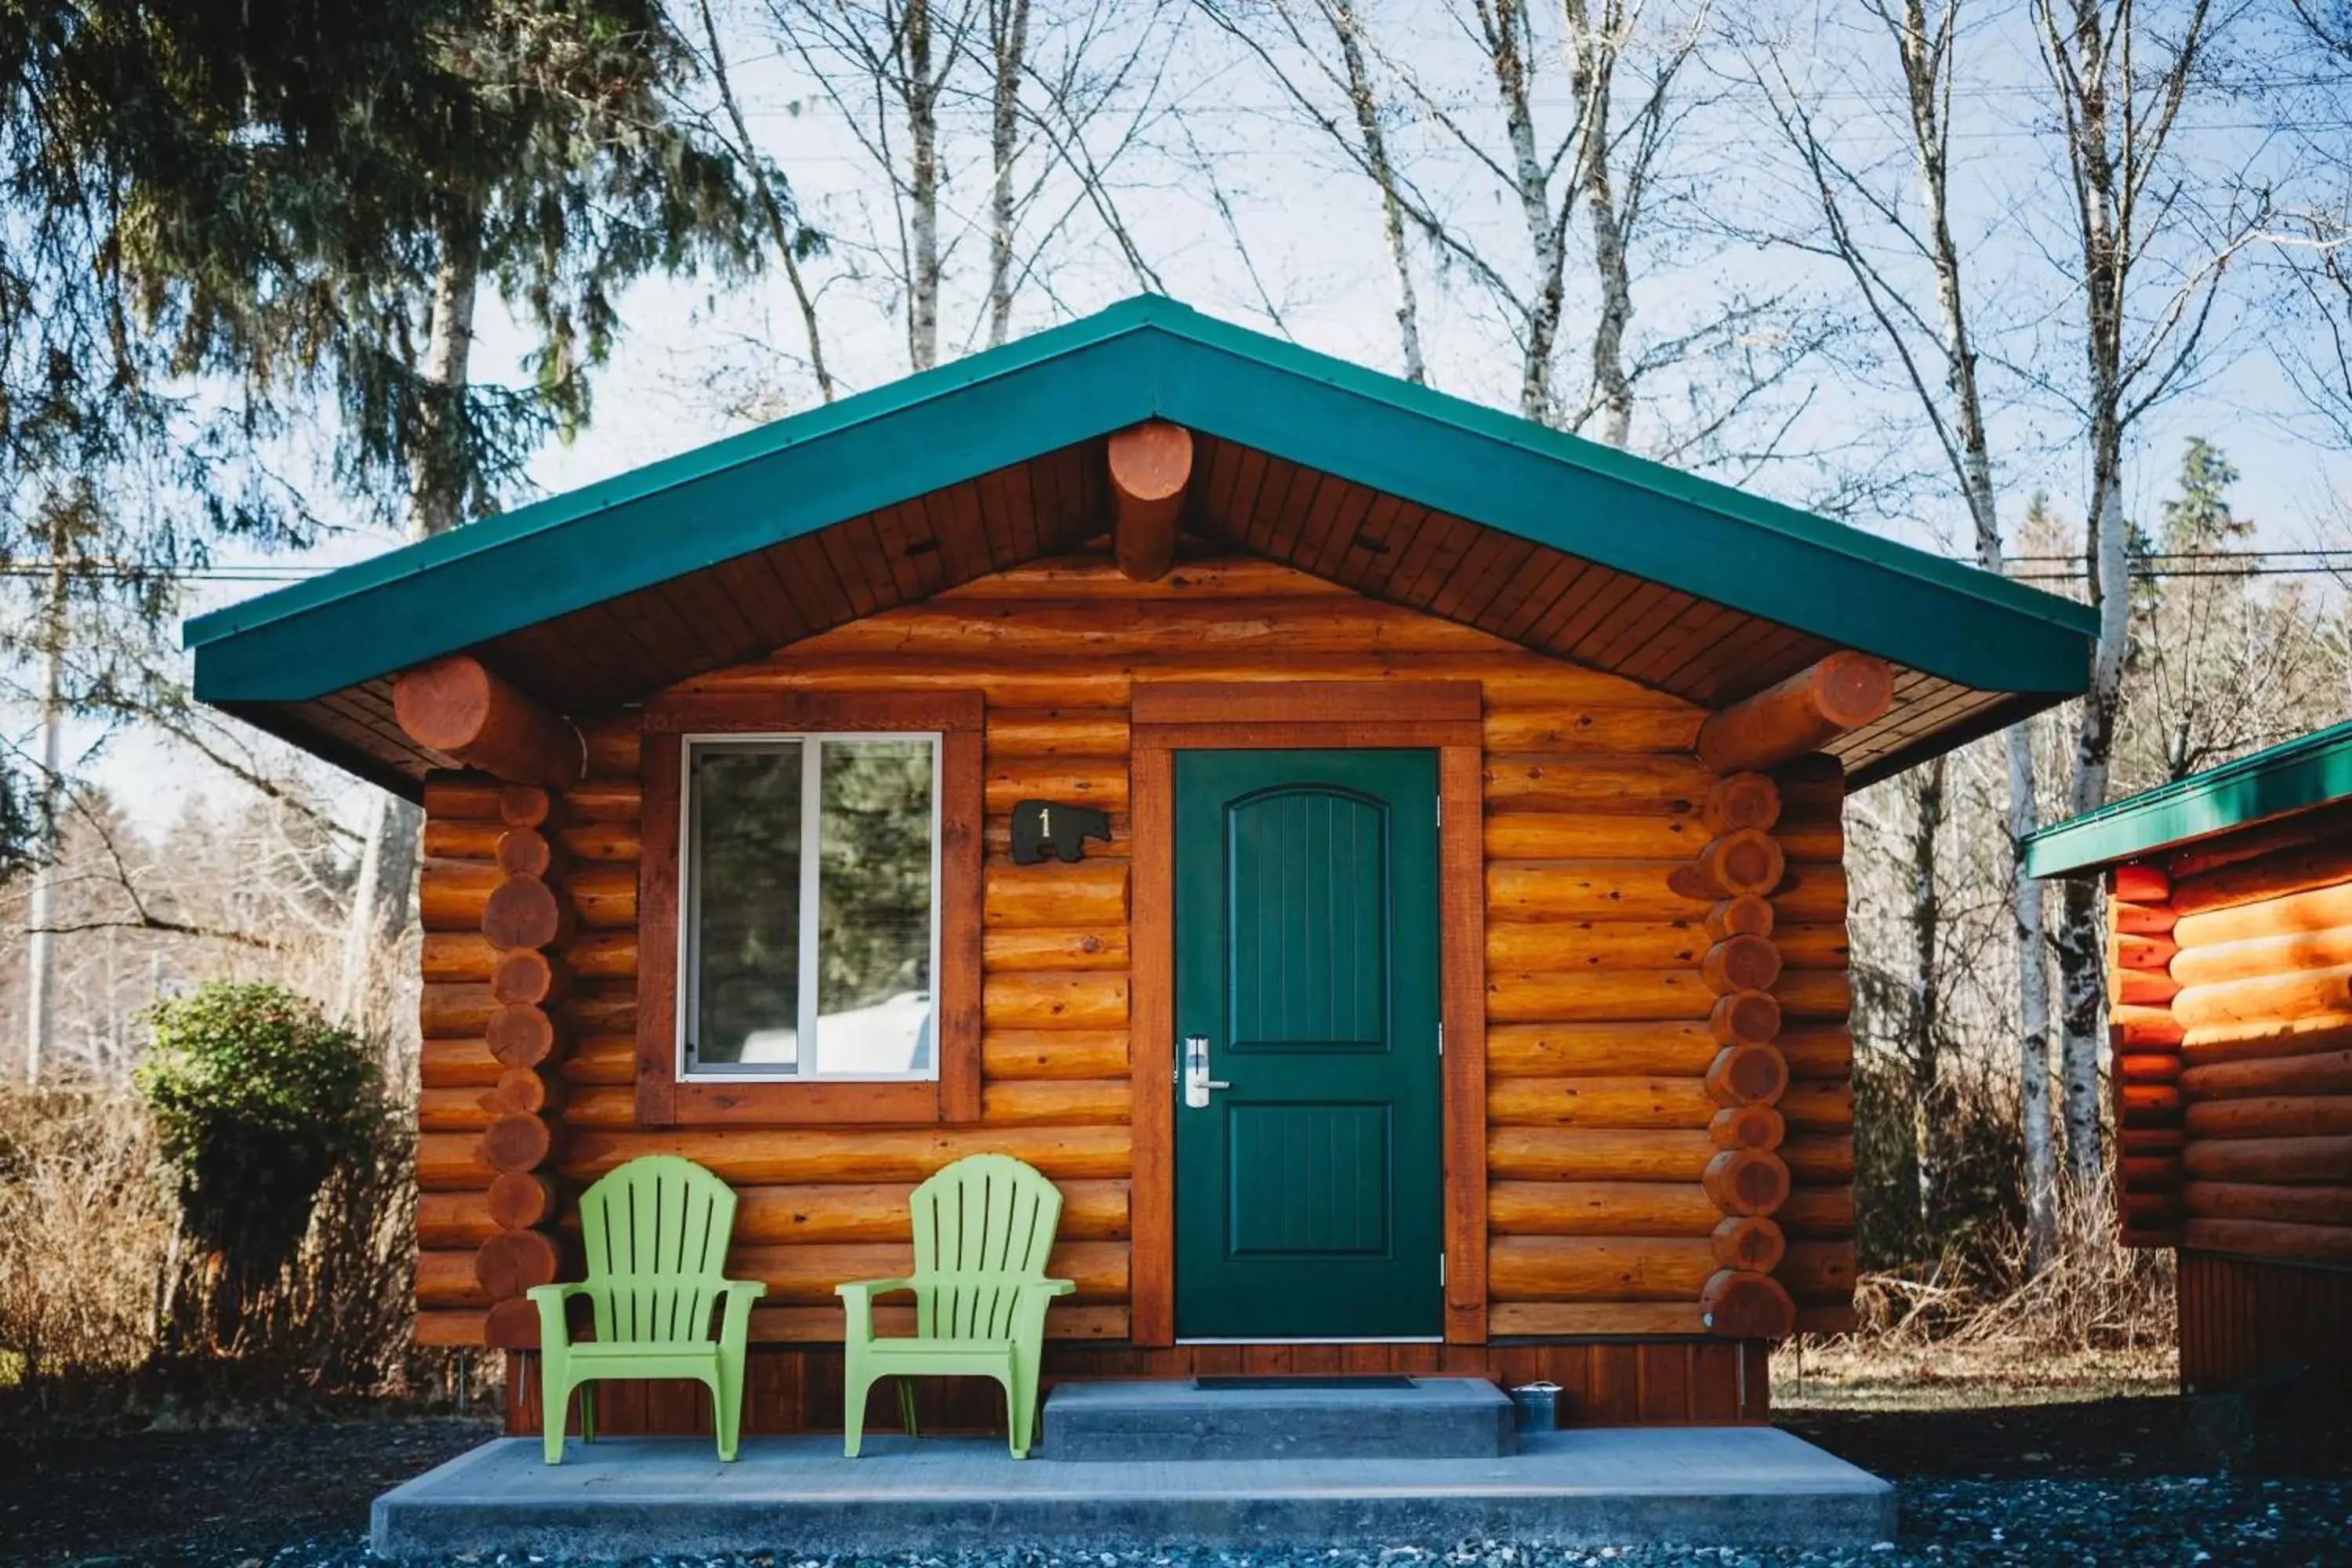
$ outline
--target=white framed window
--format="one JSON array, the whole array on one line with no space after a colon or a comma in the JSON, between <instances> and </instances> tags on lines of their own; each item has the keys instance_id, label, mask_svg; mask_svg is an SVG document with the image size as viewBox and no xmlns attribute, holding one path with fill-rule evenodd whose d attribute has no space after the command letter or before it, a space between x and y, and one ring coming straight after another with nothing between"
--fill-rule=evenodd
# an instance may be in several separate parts
<instances>
[{"instance_id":1,"label":"white framed window","mask_svg":"<svg viewBox=\"0 0 2352 1568\"><path fill-rule=\"evenodd\" d=\"M736 1081L909 1081L939 1078L937 980L940 971L940 733L859 731L775 734L690 734L681 737L678 1027L680 1079Z\"/></svg>"}]
</instances>

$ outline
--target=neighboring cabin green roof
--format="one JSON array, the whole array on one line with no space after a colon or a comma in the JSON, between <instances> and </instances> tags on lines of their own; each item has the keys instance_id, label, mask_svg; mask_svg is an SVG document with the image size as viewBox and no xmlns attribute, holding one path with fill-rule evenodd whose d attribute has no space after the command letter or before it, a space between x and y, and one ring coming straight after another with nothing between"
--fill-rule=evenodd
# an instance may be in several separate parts
<instances>
[{"instance_id":1,"label":"neighboring cabin green roof","mask_svg":"<svg viewBox=\"0 0 2352 1568\"><path fill-rule=\"evenodd\" d=\"M2044 878L2100 869L2191 841L2352 795L2352 721L2277 745L2041 829L2026 840L2026 869L2034 877Z\"/></svg>"},{"instance_id":2,"label":"neighboring cabin green roof","mask_svg":"<svg viewBox=\"0 0 2352 1568\"><path fill-rule=\"evenodd\" d=\"M1981 690L2065 697L2083 689L2095 617L2086 606L1675 469L1203 316L1161 297L1139 297L1066 325L199 617L185 626L200 700L240 705L308 700L1155 416Z\"/></svg>"}]
</instances>

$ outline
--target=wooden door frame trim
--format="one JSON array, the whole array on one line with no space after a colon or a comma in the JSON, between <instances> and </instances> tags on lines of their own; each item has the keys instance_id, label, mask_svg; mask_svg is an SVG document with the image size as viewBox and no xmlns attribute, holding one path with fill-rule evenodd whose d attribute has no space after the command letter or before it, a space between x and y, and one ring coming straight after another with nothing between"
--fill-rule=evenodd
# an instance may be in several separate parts
<instances>
[{"instance_id":1,"label":"wooden door frame trim","mask_svg":"<svg viewBox=\"0 0 2352 1568\"><path fill-rule=\"evenodd\" d=\"M1486 1340L1486 1169L1482 745L1479 683L1401 681L1214 685L1192 682L1135 688L1130 726L1131 940L1130 1343L1141 1348L1171 1347L1174 1342L1173 1146L1173 754L1192 749L1426 749L1438 752L1440 789L1439 903L1444 1246L1447 1257L1444 1342L1475 1345Z\"/></svg>"}]
</instances>

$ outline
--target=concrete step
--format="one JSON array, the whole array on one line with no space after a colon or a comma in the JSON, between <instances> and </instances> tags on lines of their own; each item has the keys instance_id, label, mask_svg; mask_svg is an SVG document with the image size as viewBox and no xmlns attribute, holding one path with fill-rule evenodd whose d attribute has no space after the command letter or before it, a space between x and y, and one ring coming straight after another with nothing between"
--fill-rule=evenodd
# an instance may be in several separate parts
<instances>
[{"instance_id":1,"label":"concrete step","mask_svg":"<svg viewBox=\"0 0 2352 1568\"><path fill-rule=\"evenodd\" d=\"M1208 1378L1186 1381L1066 1382L1056 1384L1044 1404L1041 1453L1057 1461L1490 1458L1516 1452L1512 1406L1496 1385L1479 1378Z\"/></svg>"},{"instance_id":2,"label":"concrete step","mask_svg":"<svg viewBox=\"0 0 2352 1568\"><path fill-rule=\"evenodd\" d=\"M1425 1460L1298 1459L1079 1464L1010 1459L1003 1439L867 1436L864 1458L844 1459L838 1435L745 1438L738 1463L717 1463L709 1436L571 1442L560 1467L544 1465L539 1438L499 1438L382 1496L373 1509L373 1545L380 1556L440 1564L504 1554L599 1562L792 1550L793 1559L972 1552L999 1563L1023 1552L1087 1556L1203 1548L1312 1559L1335 1548L1366 1552L1414 1542L1432 1563L1456 1541L1541 1543L1522 1560L1560 1562L1560 1549L1659 1545L1739 1547L1777 1562L1800 1551L1860 1550L1895 1536L1894 1489L1787 1433L1761 1426L1529 1432L1515 1458Z\"/></svg>"}]
</instances>

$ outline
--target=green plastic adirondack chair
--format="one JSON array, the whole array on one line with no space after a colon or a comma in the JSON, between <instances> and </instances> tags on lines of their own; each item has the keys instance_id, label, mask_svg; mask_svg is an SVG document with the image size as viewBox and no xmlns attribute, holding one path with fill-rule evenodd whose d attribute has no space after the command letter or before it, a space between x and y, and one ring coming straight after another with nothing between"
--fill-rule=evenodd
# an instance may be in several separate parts
<instances>
[{"instance_id":1,"label":"green plastic adirondack chair","mask_svg":"<svg viewBox=\"0 0 2352 1568\"><path fill-rule=\"evenodd\" d=\"M1007 1395L1010 1451L1025 1458L1034 1437L1045 1315L1049 1300L1075 1290L1074 1282L1044 1277L1063 1201L1053 1183L1020 1160L992 1153L966 1156L930 1177L911 1196L915 1271L908 1279L855 1281L835 1288L846 1305L845 1455L859 1455L867 1391L879 1377L896 1376L900 1408L909 1436L917 1434L912 1377L929 1375L987 1376L1002 1384ZM915 1296L917 1331L913 1337L877 1338L873 1331L873 1298L901 1290Z\"/></svg>"},{"instance_id":2,"label":"green plastic adirondack chair","mask_svg":"<svg viewBox=\"0 0 2352 1568\"><path fill-rule=\"evenodd\" d=\"M540 1310L545 1461L561 1463L567 1405L572 1390L580 1391L582 1440L594 1441L594 1382L610 1379L693 1379L711 1392L719 1458L730 1462L738 1451L751 1303L766 1293L766 1285L721 1278L737 1201L732 1191L710 1172L679 1156L652 1154L629 1161L595 1182L580 1199L587 1281L536 1287L527 1293ZM595 1340L575 1343L569 1338L565 1303L576 1295L591 1300ZM710 1331L714 1309L724 1312L716 1339Z\"/></svg>"}]
</instances>

